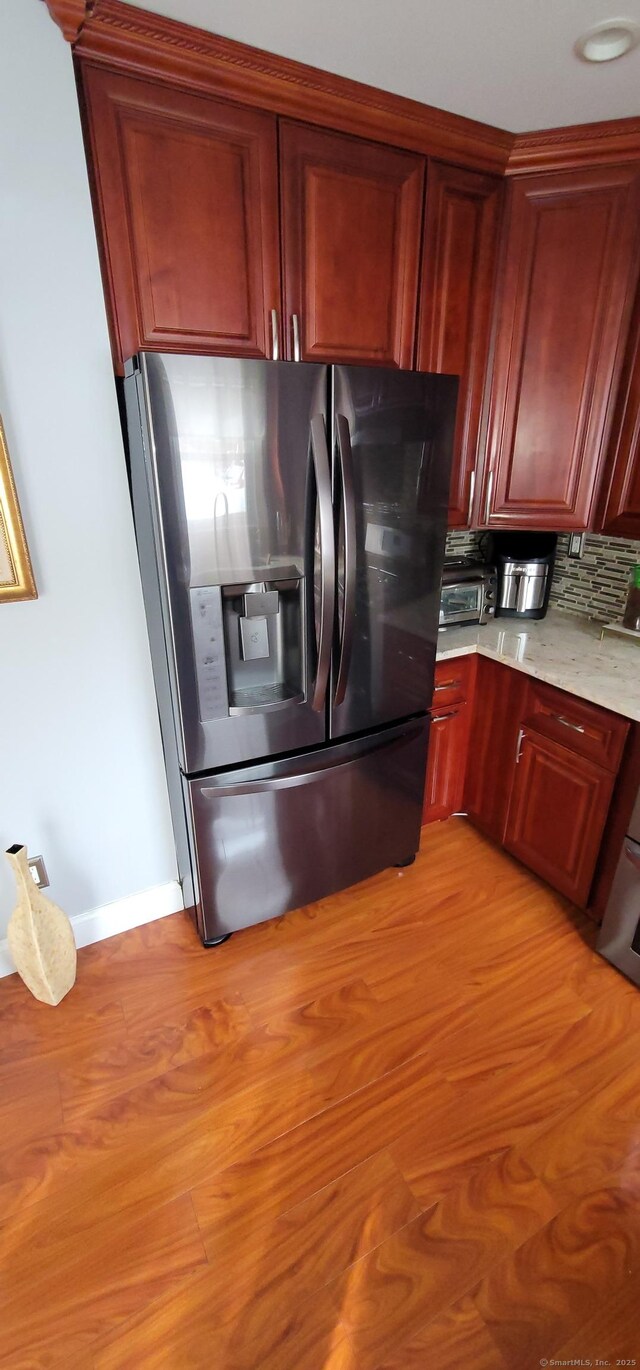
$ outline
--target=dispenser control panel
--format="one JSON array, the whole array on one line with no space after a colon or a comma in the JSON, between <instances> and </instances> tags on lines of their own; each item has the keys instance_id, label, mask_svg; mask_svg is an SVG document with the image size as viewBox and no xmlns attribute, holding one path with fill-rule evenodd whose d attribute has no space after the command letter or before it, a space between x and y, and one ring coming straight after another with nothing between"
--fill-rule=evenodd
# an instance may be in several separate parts
<instances>
[{"instance_id":1,"label":"dispenser control panel","mask_svg":"<svg viewBox=\"0 0 640 1370\"><path fill-rule=\"evenodd\" d=\"M194 645L200 718L203 722L227 716L229 708L226 673L221 593L218 586L204 586L190 589L192 626Z\"/></svg>"}]
</instances>

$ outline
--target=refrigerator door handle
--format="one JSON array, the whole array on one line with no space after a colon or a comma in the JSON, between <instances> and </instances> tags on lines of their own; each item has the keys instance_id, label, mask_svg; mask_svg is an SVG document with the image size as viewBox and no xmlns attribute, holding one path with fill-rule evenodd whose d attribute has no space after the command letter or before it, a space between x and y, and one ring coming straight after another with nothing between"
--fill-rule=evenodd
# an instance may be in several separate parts
<instances>
[{"instance_id":1,"label":"refrigerator door handle","mask_svg":"<svg viewBox=\"0 0 640 1370\"><path fill-rule=\"evenodd\" d=\"M202 788L201 793L204 799L216 799L268 792L278 789L282 789L300 786L315 780L324 773L330 775L332 770L329 766L318 770L308 770L266 779L240 782L224 786ZM357 764L361 757L355 757L351 760L341 763L343 767Z\"/></svg>"},{"instance_id":2,"label":"refrigerator door handle","mask_svg":"<svg viewBox=\"0 0 640 1370\"><path fill-rule=\"evenodd\" d=\"M292 768L270 776L260 776L224 783L224 776L219 777L222 783L199 786L199 792L204 799L215 799L267 792L306 784L326 774L328 777L335 773L336 767L342 771L347 768L360 763L364 757L372 753L378 753L418 737L424 727L424 719L418 719L407 724L365 739L360 739L353 745L351 754L336 758L330 750L315 758L301 758L300 769Z\"/></svg>"},{"instance_id":3,"label":"refrigerator door handle","mask_svg":"<svg viewBox=\"0 0 640 1370\"><path fill-rule=\"evenodd\" d=\"M344 589L340 653L334 699L334 706L339 706L345 698L353 645L356 596L356 514L353 475L353 462L349 426L345 415L338 413L336 419L344 524Z\"/></svg>"},{"instance_id":4,"label":"refrigerator door handle","mask_svg":"<svg viewBox=\"0 0 640 1370\"><path fill-rule=\"evenodd\" d=\"M331 660L333 626L335 605L335 551L330 466L324 415L318 414L310 418L311 446L317 493L321 568L320 622L318 636L316 673L311 702L313 708L320 712L324 707Z\"/></svg>"}]
</instances>

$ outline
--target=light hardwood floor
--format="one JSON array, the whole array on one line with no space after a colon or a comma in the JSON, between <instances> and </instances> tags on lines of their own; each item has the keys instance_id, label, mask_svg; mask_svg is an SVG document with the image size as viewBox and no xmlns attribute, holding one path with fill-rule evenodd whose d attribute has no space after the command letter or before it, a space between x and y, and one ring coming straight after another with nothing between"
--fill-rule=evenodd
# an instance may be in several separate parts
<instances>
[{"instance_id":1,"label":"light hardwood floor","mask_svg":"<svg viewBox=\"0 0 640 1370\"><path fill-rule=\"evenodd\" d=\"M460 1370L528 1370L547 1358L640 1359L640 994L593 953L594 929L587 919L458 819L425 829L421 854L413 868L385 872L346 893L238 935L220 949L203 950L186 915L176 915L80 952L77 986L57 1010L37 1005L14 976L0 983L0 1365L77 1370Z\"/></svg>"}]
</instances>

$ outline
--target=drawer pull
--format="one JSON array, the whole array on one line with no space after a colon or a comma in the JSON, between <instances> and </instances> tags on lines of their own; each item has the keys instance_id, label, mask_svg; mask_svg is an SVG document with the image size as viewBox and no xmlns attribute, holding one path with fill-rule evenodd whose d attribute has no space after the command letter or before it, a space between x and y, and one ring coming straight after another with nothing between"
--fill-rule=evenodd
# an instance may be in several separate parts
<instances>
[{"instance_id":1,"label":"drawer pull","mask_svg":"<svg viewBox=\"0 0 640 1370\"><path fill-rule=\"evenodd\" d=\"M522 749L523 743L525 735L525 729L520 728L518 735L516 751L516 757L515 759L517 765L521 759Z\"/></svg>"},{"instance_id":2,"label":"drawer pull","mask_svg":"<svg viewBox=\"0 0 640 1370\"><path fill-rule=\"evenodd\" d=\"M475 468L471 471L469 487L469 500L467 522L471 526L474 507L474 498L475 490L476 472Z\"/></svg>"},{"instance_id":3,"label":"drawer pull","mask_svg":"<svg viewBox=\"0 0 640 1370\"><path fill-rule=\"evenodd\" d=\"M494 475L493 470L490 470L488 475L486 491L485 520L487 524L490 520L492 509L492 502Z\"/></svg>"},{"instance_id":4,"label":"drawer pull","mask_svg":"<svg viewBox=\"0 0 640 1370\"><path fill-rule=\"evenodd\" d=\"M293 358L295 362L301 362L301 356L299 318L297 314L293 313L291 317L293 337Z\"/></svg>"},{"instance_id":5,"label":"drawer pull","mask_svg":"<svg viewBox=\"0 0 640 1370\"><path fill-rule=\"evenodd\" d=\"M587 731L584 726L573 723L565 717L554 713L552 716L554 720L567 727L579 733L583 734Z\"/></svg>"},{"instance_id":6,"label":"drawer pull","mask_svg":"<svg viewBox=\"0 0 640 1370\"><path fill-rule=\"evenodd\" d=\"M436 715L432 717L431 722L436 723L450 719L456 717L459 712L458 708L446 713L447 714Z\"/></svg>"},{"instance_id":7,"label":"drawer pull","mask_svg":"<svg viewBox=\"0 0 640 1370\"><path fill-rule=\"evenodd\" d=\"M448 689L457 688L461 688L462 684L462 680L450 680L452 681L447 681L440 684L436 684L434 688L434 693Z\"/></svg>"},{"instance_id":8,"label":"drawer pull","mask_svg":"<svg viewBox=\"0 0 640 1370\"><path fill-rule=\"evenodd\" d=\"M271 325L272 351L272 360L276 361L279 360L279 343L278 320L278 313L275 308L270 311Z\"/></svg>"}]
</instances>

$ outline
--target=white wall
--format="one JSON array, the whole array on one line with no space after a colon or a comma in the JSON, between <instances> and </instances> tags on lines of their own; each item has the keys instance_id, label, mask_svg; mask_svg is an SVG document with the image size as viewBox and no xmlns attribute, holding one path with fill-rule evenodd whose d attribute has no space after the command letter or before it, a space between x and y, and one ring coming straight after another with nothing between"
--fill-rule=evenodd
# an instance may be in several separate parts
<instances>
[{"instance_id":1,"label":"white wall","mask_svg":"<svg viewBox=\"0 0 640 1370\"><path fill-rule=\"evenodd\" d=\"M38 0L1 0L0 27L0 402L39 593L38 601L0 605L0 851L16 841L45 856L54 899L73 915L175 879L176 868L126 475L70 48ZM15 895L7 865L0 854L0 938L4 933Z\"/></svg>"}]
</instances>

